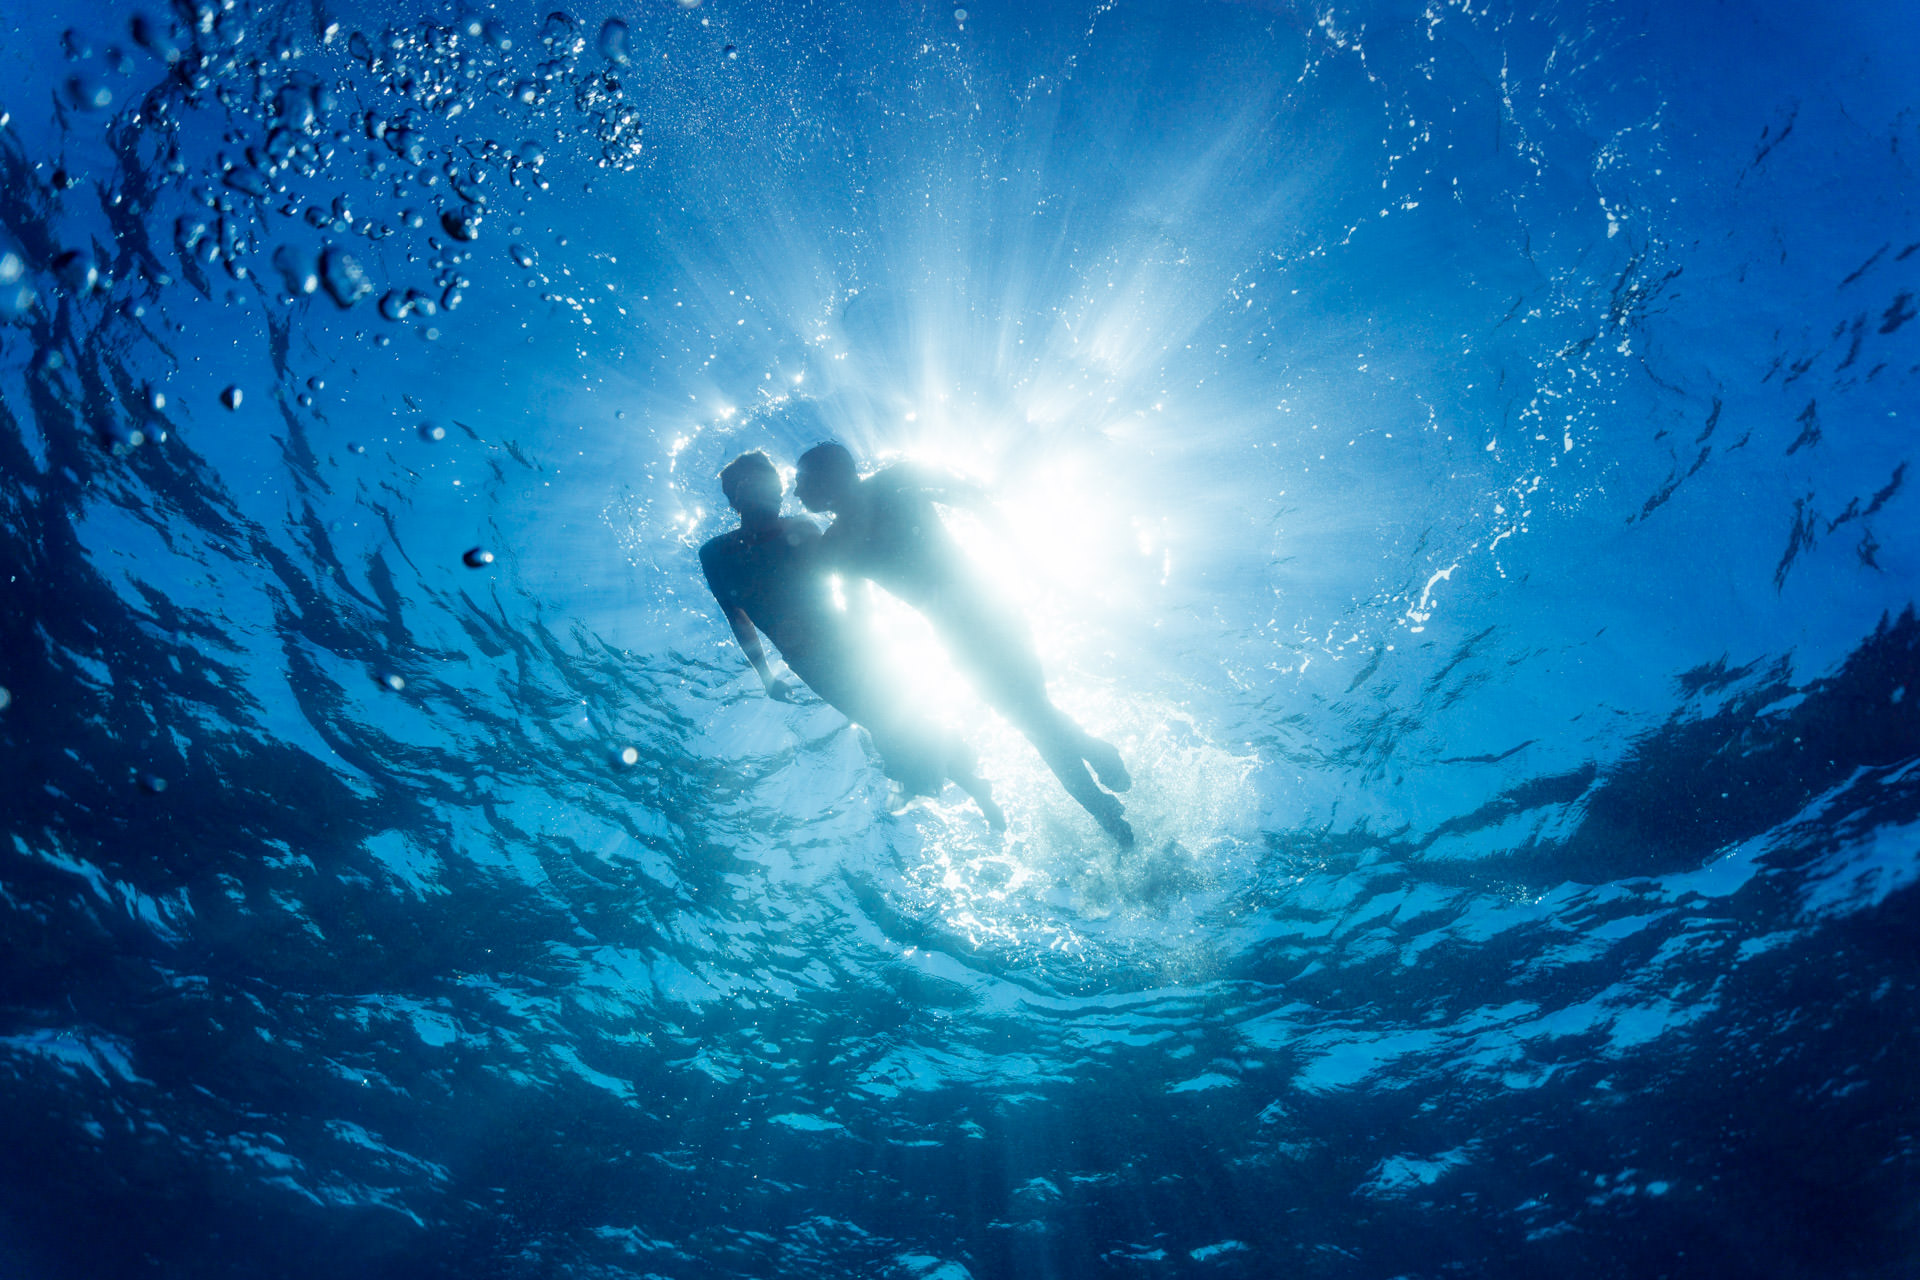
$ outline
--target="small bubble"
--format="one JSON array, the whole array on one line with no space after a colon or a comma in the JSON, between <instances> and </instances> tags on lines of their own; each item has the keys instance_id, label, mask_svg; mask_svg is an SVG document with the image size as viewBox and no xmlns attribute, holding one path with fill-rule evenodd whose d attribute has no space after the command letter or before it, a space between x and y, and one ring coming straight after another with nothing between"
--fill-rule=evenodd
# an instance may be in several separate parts
<instances>
[{"instance_id":1,"label":"small bubble","mask_svg":"<svg viewBox=\"0 0 1920 1280\"><path fill-rule=\"evenodd\" d=\"M537 256L532 249L524 245L516 243L509 246L509 254L515 264L523 269L531 268L537 260Z\"/></svg>"},{"instance_id":2,"label":"small bubble","mask_svg":"<svg viewBox=\"0 0 1920 1280\"><path fill-rule=\"evenodd\" d=\"M446 232L455 239L464 242L476 240L480 232L481 213L475 206L465 205L458 208L448 210L441 215L441 223Z\"/></svg>"},{"instance_id":3,"label":"small bubble","mask_svg":"<svg viewBox=\"0 0 1920 1280\"><path fill-rule=\"evenodd\" d=\"M72 294L90 294L101 285L100 271L90 251L76 249L62 252L53 257L51 264L56 275Z\"/></svg>"},{"instance_id":4,"label":"small bubble","mask_svg":"<svg viewBox=\"0 0 1920 1280\"><path fill-rule=\"evenodd\" d=\"M493 563L495 558L492 552L481 547L473 547L464 553L462 559L466 566L476 569L487 567Z\"/></svg>"},{"instance_id":5,"label":"small bubble","mask_svg":"<svg viewBox=\"0 0 1920 1280\"><path fill-rule=\"evenodd\" d=\"M151 772L143 772L138 777L138 783L141 789L151 794L161 794L167 789L168 784L165 778Z\"/></svg>"},{"instance_id":6,"label":"small bubble","mask_svg":"<svg viewBox=\"0 0 1920 1280\"><path fill-rule=\"evenodd\" d=\"M957 8L953 11L956 22L964 24L968 19L969 15L967 10L963 8Z\"/></svg>"},{"instance_id":7,"label":"small bubble","mask_svg":"<svg viewBox=\"0 0 1920 1280\"><path fill-rule=\"evenodd\" d=\"M619 751L618 762L625 766L631 766L637 764L640 755L636 747L628 746Z\"/></svg>"},{"instance_id":8,"label":"small bubble","mask_svg":"<svg viewBox=\"0 0 1920 1280\"><path fill-rule=\"evenodd\" d=\"M242 402L243 398L243 391L237 386L230 385L220 393L220 402L230 410L237 410Z\"/></svg>"},{"instance_id":9,"label":"small bubble","mask_svg":"<svg viewBox=\"0 0 1920 1280\"><path fill-rule=\"evenodd\" d=\"M629 41L629 29L626 23L618 18L609 18L602 26L599 36L599 49L604 57L618 65L626 65L629 61L628 45Z\"/></svg>"},{"instance_id":10,"label":"small bubble","mask_svg":"<svg viewBox=\"0 0 1920 1280\"><path fill-rule=\"evenodd\" d=\"M102 110L111 104L113 97L111 90L102 82L89 75L76 75L67 81L67 94L73 106L84 111Z\"/></svg>"},{"instance_id":11,"label":"small bubble","mask_svg":"<svg viewBox=\"0 0 1920 1280\"><path fill-rule=\"evenodd\" d=\"M350 308L373 292L374 287L361 265L350 255L336 247L329 247L321 255L319 266L321 283L338 306L343 309Z\"/></svg>"},{"instance_id":12,"label":"small bubble","mask_svg":"<svg viewBox=\"0 0 1920 1280\"><path fill-rule=\"evenodd\" d=\"M0 711L4 711L11 705L12 697L10 690L3 686L0 686Z\"/></svg>"},{"instance_id":13,"label":"small bubble","mask_svg":"<svg viewBox=\"0 0 1920 1280\"><path fill-rule=\"evenodd\" d=\"M380 683L389 690L396 692L402 691L406 686L406 680L397 673L387 673L380 678Z\"/></svg>"},{"instance_id":14,"label":"small bubble","mask_svg":"<svg viewBox=\"0 0 1920 1280\"><path fill-rule=\"evenodd\" d=\"M135 42L154 56L169 64L177 63L183 54L167 28L146 14L137 12L130 20L130 33Z\"/></svg>"},{"instance_id":15,"label":"small bubble","mask_svg":"<svg viewBox=\"0 0 1920 1280\"><path fill-rule=\"evenodd\" d=\"M364 455L366 451L365 445L357 443L351 442L346 446L349 452L356 455Z\"/></svg>"},{"instance_id":16,"label":"small bubble","mask_svg":"<svg viewBox=\"0 0 1920 1280\"><path fill-rule=\"evenodd\" d=\"M419 427L419 433L422 439L431 442L439 442L446 438L445 428L432 422L422 422Z\"/></svg>"}]
</instances>

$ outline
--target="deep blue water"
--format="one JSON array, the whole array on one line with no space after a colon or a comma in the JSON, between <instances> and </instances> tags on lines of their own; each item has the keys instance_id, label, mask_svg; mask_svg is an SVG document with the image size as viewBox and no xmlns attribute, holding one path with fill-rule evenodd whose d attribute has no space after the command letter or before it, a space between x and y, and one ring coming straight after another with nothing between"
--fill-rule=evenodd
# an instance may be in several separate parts
<instances>
[{"instance_id":1,"label":"deep blue water","mask_svg":"<svg viewBox=\"0 0 1920 1280\"><path fill-rule=\"evenodd\" d=\"M1920 7L1680 3L731 3L544 5L13 4L0 22L0 1266L4 1277L1910 1277L1920 1268L1920 503L1913 421L1920 416ZM791 462L822 436L976 476L998 505L952 523L1034 629L1059 701L1128 754L1138 849L1118 853L897 606L886 621L931 705L975 740L1014 824L995 840L959 793L895 814L868 742L826 706L766 700L701 583L694 549L728 525L713 474L744 448Z\"/></svg>"}]
</instances>

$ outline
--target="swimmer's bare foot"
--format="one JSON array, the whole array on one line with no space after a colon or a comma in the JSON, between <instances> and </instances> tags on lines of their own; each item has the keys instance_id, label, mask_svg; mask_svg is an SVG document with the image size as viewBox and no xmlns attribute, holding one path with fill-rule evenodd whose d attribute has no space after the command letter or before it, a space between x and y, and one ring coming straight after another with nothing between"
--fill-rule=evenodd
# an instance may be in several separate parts
<instances>
[{"instance_id":1,"label":"swimmer's bare foot","mask_svg":"<svg viewBox=\"0 0 1920 1280\"><path fill-rule=\"evenodd\" d=\"M977 804L985 817L991 831L997 835L1005 832L1008 824L1005 812L993 797L990 784L976 773L972 772L970 763L951 765L949 775Z\"/></svg>"},{"instance_id":2,"label":"swimmer's bare foot","mask_svg":"<svg viewBox=\"0 0 1920 1280\"><path fill-rule=\"evenodd\" d=\"M996 835L1004 834L1008 826L1008 821L1004 811L989 794L983 793L974 796L985 817L991 832Z\"/></svg>"},{"instance_id":3,"label":"swimmer's bare foot","mask_svg":"<svg viewBox=\"0 0 1920 1280\"><path fill-rule=\"evenodd\" d=\"M1083 800L1083 805L1101 826L1123 850L1131 850L1135 844L1135 833L1123 816L1123 809L1119 801L1103 793L1095 793L1104 803L1089 803Z\"/></svg>"}]
</instances>

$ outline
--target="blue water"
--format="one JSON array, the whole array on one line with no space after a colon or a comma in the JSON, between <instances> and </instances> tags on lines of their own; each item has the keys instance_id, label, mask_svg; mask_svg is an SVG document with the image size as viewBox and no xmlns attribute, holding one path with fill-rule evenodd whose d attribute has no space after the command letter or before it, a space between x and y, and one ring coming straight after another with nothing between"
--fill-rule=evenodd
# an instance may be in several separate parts
<instances>
[{"instance_id":1,"label":"blue water","mask_svg":"<svg viewBox=\"0 0 1920 1280\"><path fill-rule=\"evenodd\" d=\"M540 6L153 3L11 5L0 49L0 1275L242 1277L1911 1276L1920 1265L1920 505L1912 472L1920 367L1920 7L1681 3L791 3ZM997 502L951 523L998 591L1031 621L1059 703L1127 754L1138 849L1118 852L899 606L882 619L931 711L967 732L1012 816L998 839L959 793L894 813L871 745L828 707L766 700L700 581L695 548L728 527L714 472L755 447L785 465L824 436L976 477Z\"/></svg>"}]
</instances>

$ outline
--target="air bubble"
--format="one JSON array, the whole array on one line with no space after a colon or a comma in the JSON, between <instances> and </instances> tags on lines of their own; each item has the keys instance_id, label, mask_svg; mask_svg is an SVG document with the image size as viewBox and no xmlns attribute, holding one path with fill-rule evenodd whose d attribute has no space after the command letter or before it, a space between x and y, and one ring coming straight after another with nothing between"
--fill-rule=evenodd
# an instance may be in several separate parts
<instances>
[{"instance_id":1,"label":"air bubble","mask_svg":"<svg viewBox=\"0 0 1920 1280\"><path fill-rule=\"evenodd\" d=\"M403 691L406 686L406 680L397 673L386 673L379 678L379 682L388 689L395 692Z\"/></svg>"},{"instance_id":2,"label":"air bubble","mask_svg":"<svg viewBox=\"0 0 1920 1280\"><path fill-rule=\"evenodd\" d=\"M102 110L111 104L113 97L111 90L102 82L90 75L76 75L68 80L66 88L68 97L73 106L83 111Z\"/></svg>"},{"instance_id":3,"label":"air bubble","mask_svg":"<svg viewBox=\"0 0 1920 1280\"><path fill-rule=\"evenodd\" d=\"M532 268L538 257L532 249L524 245L516 243L509 246L509 254L516 265L524 269Z\"/></svg>"},{"instance_id":4,"label":"air bubble","mask_svg":"<svg viewBox=\"0 0 1920 1280\"><path fill-rule=\"evenodd\" d=\"M162 793L167 789L168 784L166 779L156 774L148 772L144 772L138 775L138 784L142 790L155 795Z\"/></svg>"},{"instance_id":5,"label":"air bubble","mask_svg":"<svg viewBox=\"0 0 1920 1280\"><path fill-rule=\"evenodd\" d=\"M639 755L638 749L630 745L621 749L617 757L618 763L624 766L632 766L638 763Z\"/></svg>"},{"instance_id":6,"label":"air bubble","mask_svg":"<svg viewBox=\"0 0 1920 1280\"><path fill-rule=\"evenodd\" d=\"M494 562L495 557L492 552L481 547L473 547L466 551L462 558L464 563L467 567L477 569L487 567Z\"/></svg>"},{"instance_id":7,"label":"air bubble","mask_svg":"<svg viewBox=\"0 0 1920 1280\"><path fill-rule=\"evenodd\" d=\"M76 249L65 251L55 256L51 264L57 277L69 292L76 294L90 293L100 285L100 274L92 254L88 251Z\"/></svg>"},{"instance_id":8,"label":"air bubble","mask_svg":"<svg viewBox=\"0 0 1920 1280\"><path fill-rule=\"evenodd\" d=\"M373 292L373 285L363 268L351 255L335 247L330 247L322 253L320 260L320 281L336 304L343 309L350 308Z\"/></svg>"},{"instance_id":9,"label":"air bubble","mask_svg":"<svg viewBox=\"0 0 1920 1280\"><path fill-rule=\"evenodd\" d=\"M144 13L137 13L130 20L130 33L135 42L154 56L169 64L177 63L181 57L181 51L171 35L170 24L163 25Z\"/></svg>"},{"instance_id":10,"label":"air bubble","mask_svg":"<svg viewBox=\"0 0 1920 1280\"><path fill-rule=\"evenodd\" d=\"M319 278L315 267L304 253L289 245L281 245L273 254L272 261L288 292L296 296L302 296L314 293L319 287Z\"/></svg>"},{"instance_id":11,"label":"air bubble","mask_svg":"<svg viewBox=\"0 0 1920 1280\"><path fill-rule=\"evenodd\" d=\"M609 18L602 26L598 40L600 52L610 61L618 65L627 65L630 61L628 49L629 39L629 29L626 23L618 18Z\"/></svg>"},{"instance_id":12,"label":"air bubble","mask_svg":"<svg viewBox=\"0 0 1920 1280\"><path fill-rule=\"evenodd\" d=\"M418 429L419 434L422 439L429 442L438 442L446 439L446 431L444 427L431 422L422 422Z\"/></svg>"},{"instance_id":13,"label":"air bubble","mask_svg":"<svg viewBox=\"0 0 1920 1280\"><path fill-rule=\"evenodd\" d=\"M471 242L479 236L479 226L482 216L480 210L471 206L463 206L456 209L451 209L441 214L441 224L450 236L462 242Z\"/></svg>"},{"instance_id":14,"label":"air bubble","mask_svg":"<svg viewBox=\"0 0 1920 1280\"><path fill-rule=\"evenodd\" d=\"M219 398L221 403L230 410L238 410L243 400L243 390L235 385L230 385L221 392Z\"/></svg>"}]
</instances>

